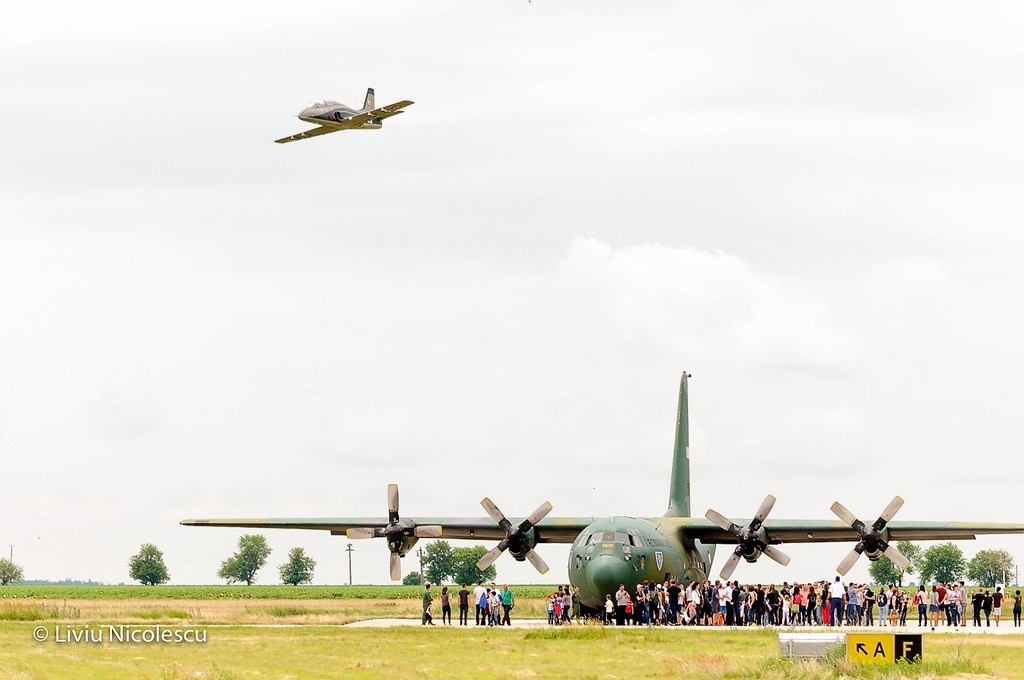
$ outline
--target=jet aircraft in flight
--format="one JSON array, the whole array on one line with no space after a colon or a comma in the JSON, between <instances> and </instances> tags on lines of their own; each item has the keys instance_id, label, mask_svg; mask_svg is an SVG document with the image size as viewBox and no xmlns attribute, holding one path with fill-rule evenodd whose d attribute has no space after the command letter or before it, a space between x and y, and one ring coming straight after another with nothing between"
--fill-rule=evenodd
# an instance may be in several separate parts
<instances>
[{"instance_id":1,"label":"jet aircraft in flight","mask_svg":"<svg viewBox=\"0 0 1024 680\"><path fill-rule=\"evenodd\" d=\"M385 118L401 114L403 109L415 102L405 100L375 109L373 88L368 88L362 109L356 110L335 101L327 100L315 101L298 113L298 119L317 124L318 127L286 137L274 141L277 143L288 143L343 130L358 129L362 130L380 129Z\"/></svg>"},{"instance_id":2,"label":"jet aircraft in flight","mask_svg":"<svg viewBox=\"0 0 1024 680\"><path fill-rule=\"evenodd\" d=\"M390 552L391 579L401 580L401 560L421 537L500 541L477 564L483 571L505 551L518 561L528 560L543 574L549 568L533 548L540 543L572 543L567 564L569 583L580 588L581 604L594 611L603 605L605 595L614 593L621 583L632 593L638 583L674 578L684 583L707 579L718 544L734 546L719 575L728 580L741 559L754 564L762 554L785 566L791 560L776 546L783 543L857 542L836 569L844 575L863 554L873 561L886 554L901 569L909 563L895 548L895 542L902 540L966 540L984 534L1024 534L1024 525L1005 523L966 523L935 521L892 521L904 501L898 495L871 524L862 521L838 502L830 507L840 520L767 520L776 498L767 495L752 519L733 521L710 508L703 519L690 516L690 491L688 419L688 374L683 374L680 386L668 508L662 517L550 517L552 505L547 501L526 518L509 518L487 497L481 503L488 517L401 517L397 484L387 486L387 516L259 519L187 519L182 525L252 528L315 529L354 539L385 538Z\"/></svg>"}]
</instances>

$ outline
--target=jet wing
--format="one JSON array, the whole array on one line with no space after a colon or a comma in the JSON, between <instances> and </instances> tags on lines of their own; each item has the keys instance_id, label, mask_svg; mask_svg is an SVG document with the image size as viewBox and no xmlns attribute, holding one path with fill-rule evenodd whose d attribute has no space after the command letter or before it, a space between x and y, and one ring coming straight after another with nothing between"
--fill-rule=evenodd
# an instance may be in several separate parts
<instances>
[{"instance_id":1,"label":"jet wing","mask_svg":"<svg viewBox=\"0 0 1024 680\"><path fill-rule=\"evenodd\" d=\"M372 118L382 119L402 113L401 109L413 104L415 102L408 100L404 100L402 101L387 105L370 111L368 115Z\"/></svg>"},{"instance_id":2,"label":"jet wing","mask_svg":"<svg viewBox=\"0 0 1024 680\"><path fill-rule=\"evenodd\" d=\"M388 517L351 518L277 518L255 519L184 519L179 523L186 526L200 526L278 529L295 529L328 531L334 535L345 535L348 529L363 528L385 528L388 524ZM410 522L415 526L442 526L442 538L473 540L500 540L506 537L505 532L489 517L470 518L462 517L404 517L402 522ZM538 543L572 543L583 529L595 520L591 517L549 517L544 518L534 526ZM517 525L526 519L508 517L512 524Z\"/></svg>"},{"instance_id":3,"label":"jet wing","mask_svg":"<svg viewBox=\"0 0 1024 680\"><path fill-rule=\"evenodd\" d=\"M309 130L276 140L275 143L287 143L314 137L345 129L349 126L321 125L320 126Z\"/></svg>"},{"instance_id":4,"label":"jet wing","mask_svg":"<svg viewBox=\"0 0 1024 680\"><path fill-rule=\"evenodd\" d=\"M886 525L890 541L972 540L979 535L1000 534L1024 534L1024 525L1008 523L981 523L926 521L901 521L893 520ZM766 520L763 525L770 543L805 543L858 541L860 537L848 524L837 520ZM663 518L659 521L663 526L677 524L679 532L687 537L711 544L728 544L737 541L734 536L705 519L673 518ZM750 519L734 519L737 525L746 526Z\"/></svg>"}]
</instances>

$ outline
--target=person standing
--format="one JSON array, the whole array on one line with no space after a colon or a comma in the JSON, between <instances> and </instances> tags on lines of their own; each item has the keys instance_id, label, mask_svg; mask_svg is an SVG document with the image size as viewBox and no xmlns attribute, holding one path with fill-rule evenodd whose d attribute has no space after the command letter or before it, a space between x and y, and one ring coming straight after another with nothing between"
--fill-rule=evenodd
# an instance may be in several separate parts
<instances>
[{"instance_id":1,"label":"person standing","mask_svg":"<svg viewBox=\"0 0 1024 680\"><path fill-rule=\"evenodd\" d=\"M444 586L442 589L440 597L442 610L442 621L443 625L451 625L451 616L452 610L448 587Z\"/></svg>"},{"instance_id":2,"label":"person standing","mask_svg":"<svg viewBox=\"0 0 1024 680\"><path fill-rule=\"evenodd\" d=\"M937 586L933 585L929 595L929 603L928 607L932 630L934 630L938 624L940 608L940 597Z\"/></svg>"},{"instance_id":3,"label":"person standing","mask_svg":"<svg viewBox=\"0 0 1024 680\"><path fill-rule=\"evenodd\" d=\"M817 604L817 592L814 584L809 584L805 595L806 599L806 605L807 615L805 619L806 625L813 626L817 623L820 623L816 616Z\"/></svg>"},{"instance_id":4,"label":"person standing","mask_svg":"<svg viewBox=\"0 0 1024 680\"><path fill-rule=\"evenodd\" d=\"M875 599L879 609L879 626L884 626L888 625L889 604L889 595L883 587L879 592Z\"/></svg>"},{"instance_id":5,"label":"person standing","mask_svg":"<svg viewBox=\"0 0 1024 680\"><path fill-rule=\"evenodd\" d=\"M995 621L996 627L1000 626L1001 613L1003 594L1001 591L1001 587L997 586L996 591L993 595L993 607L992 611Z\"/></svg>"},{"instance_id":6,"label":"person standing","mask_svg":"<svg viewBox=\"0 0 1024 680\"><path fill-rule=\"evenodd\" d=\"M782 615L782 599L780 593L776 590L774 582L769 588L765 595L765 600L767 612L767 617L766 625L781 625Z\"/></svg>"},{"instance_id":7,"label":"person standing","mask_svg":"<svg viewBox=\"0 0 1024 680\"><path fill-rule=\"evenodd\" d=\"M981 617L984 599L984 595L983 591L979 589L973 596L971 601L973 609L973 622L975 627L981 627Z\"/></svg>"},{"instance_id":8,"label":"person standing","mask_svg":"<svg viewBox=\"0 0 1024 680\"><path fill-rule=\"evenodd\" d=\"M939 614L938 618L941 619L944 615L947 619L947 625L948 623L948 616L947 607L948 591L943 582L940 582L935 590L938 594L938 608Z\"/></svg>"},{"instance_id":9,"label":"person standing","mask_svg":"<svg viewBox=\"0 0 1024 680\"><path fill-rule=\"evenodd\" d=\"M990 627L991 624L990 617L993 605L993 598L989 590L985 589L984 593L982 607L986 620L986 627Z\"/></svg>"},{"instance_id":10,"label":"person standing","mask_svg":"<svg viewBox=\"0 0 1024 680\"><path fill-rule=\"evenodd\" d=\"M485 597L486 591L483 580L480 580L473 591L473 598L476 609L476 625L486 625L486 613L484 608L486 603Z\"/></svg>"},{"instance_id":11,"label":"person standing","mask_svg":"<svg viewBox=\"0 0 1024 680\"><path fill-rule=\"evenodd\" d=\"M605 625L611 625L613 622L613 618L615 610L615 606L611 594L606 594L606 599L604 605L604 621Z\"/></svg>"},{"instance_id":12,"label":"person standing","mask_svg":"<svg viewBox=\"0 0 1024 680\"><path fill-rule=\"evenodd\" d=\"M490 602L490 593L486 587L481 586L481 594L477 603L480 616L480 625L485 625L490 626L491 622L489 602Z\"/></svg>"},{"instance_id":13,"label":"person standing","mask_svg":"<svg viewBox=\"0 0 1024 680\"><path fill-rule=\"evenodd\" d=\"M876 601L876 595L868 585L863 592L863 600L864 620L867 626L874 626L874 608Z\"/></svg>"},{"instance_id":14,"label":"person standing","mask_svg":"<svg viewBox=\"0 0 1024 680\"><path fill-rule=\"evenodd\" d=\"M469 599L470 593L465 584L461 584L461 588L458 594L459 600L460 626L468 625L468 617Z\"/></svg>"},{"instance_id":15,"label":"person standing","mask_svg":"<svg viewBox=\"0 0 1024 680\"><path fill-rule=\"evenodd\" d=\"M679 609L679 597L682 590L673 578L667 590L668 604L668 625L672 626L677 625Z\"/></svg>"},{"instance_id":16,"label":"person standing","mask_svg":"<svg viewBox=\"0 0 1024 680\"><path fill-rule=\"evenodd\" d=\"M430 588L430 584L426 582L422 602L423 609L421 625L434 625L432 618L431 610L433 598Z\"/></svg>"},{"instance_id":17,"label":"person standing","mask_svg":"<svg viewBox=\"0 0 1024 680\"><path fill-rule=\"evenodd\" d=\"M616 626L624 626L626 622L626 610L627 606L630 602L630 596L628 592L625 588L624 584L621 584L615 595L615 604Z\"/></svg>"},{"instance_id":18,"label":"person standing","mask_svg":"<svg viewBox=\"0 0 1024 680\"><path fill-rule=\"evenodd\" d=\"M581 609L580 590L579 586L576 586L573 591L572 604L572 615L573 619L579 620L581 613Z\"/></svg>"},{"instance_id":19,"label":"person standing","mask_svg":"<svg viewBox=\"0 0 1024 680\"><path fill-rule=\"evenodd\" d=\"M511 625L510 618L510 612L513 608L515 604L514 596L513 592L506 583L501 593L501 604L503 612L502 625Z\"/></svg>"},{"instance_id":20,"label":"person standing","mask_svg":"<svg viewBox=\"0 0 1024 680\"><path fill-rule=\"evenodd\" d=\"M860 594L856 584L851 583L847 593L846 625L859 625L860 619L860 607L861 603Z\"/></svg>"},{"instance_id":21,"label":"person standing","mask_svg":"<svg viewBox=\"0 0 1024 680\"><path fill-rule=\"evenodd\" d=\"M843 598L845 590L838 575L835 580L829 587L829 593L830 605L829 610L831 626L841 626L843 603Z\"/></svg>"},{"instance_id":22,"label":"person standing","mask_svg":"<svg viewBox=\"0 0 1024 680\"><path fill-rule=\"evenodd\" d=\"M917 606L918 610L918 623L919 627L928 625L928 618L929 596L923 584L915 594L914 598L914 602Z\"/></svg>"},{"instance_id":23,"label":"person standing","mask_svg":"<svg viewBox=\"0 0 1024 680\"><path fill-rule=\"evenodd\" d=\"M1012 611L1013 615L1014 627L1021 627L1022 602L1021 604L1021 591L1017 589L1014 596L1015 597Z\"/></svg>"},{"instance_id":24,"label":"person standing","mask_svg":"<svg viewBox=\"0 0 1024 680\"><path fill-rule=\"evenodd\" d=\"M572 611L574 598L568 586L566 586L562 596L562 620L567 624L571 624L572 620Z\"/></svg>"}]
</instances>

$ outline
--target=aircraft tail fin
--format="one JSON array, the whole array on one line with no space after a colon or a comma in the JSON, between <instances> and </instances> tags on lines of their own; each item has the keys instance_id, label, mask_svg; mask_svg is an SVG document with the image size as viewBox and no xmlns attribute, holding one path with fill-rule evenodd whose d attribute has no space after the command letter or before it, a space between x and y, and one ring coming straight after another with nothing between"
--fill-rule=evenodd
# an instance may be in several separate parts
<instances>
[{"instance_id":1,"label":"aircraft tail fin","mask_svg":"<svg viewBox=\"0 0 1024 680\"><path fill-rule=\"evenodd\" d=\"M672 517L690 517L690 490L688 412L688 395L687 382L689 374L684 372L681 379L677 412L677 421L670 484L669 506L664 516Z\"/></svg>"},{"instance_id":2,"label":"aircraft tail fin","mask_svg":"<svg viewBox=\"0 0 1024 680\"><path fill-rule=\"evenodd\" d=\"M373 109L375 105L374 92L374 88L368 88L366 94L364 101L363 109L364 111Z\"/></svg>"}]
</instances>

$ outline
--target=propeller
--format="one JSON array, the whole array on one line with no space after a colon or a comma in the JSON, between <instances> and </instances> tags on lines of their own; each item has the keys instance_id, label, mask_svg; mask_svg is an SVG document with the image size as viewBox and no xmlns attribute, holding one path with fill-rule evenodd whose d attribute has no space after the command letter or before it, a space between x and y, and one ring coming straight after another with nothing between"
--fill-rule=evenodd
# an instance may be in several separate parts
<instances>
[{"instance_id":1,"label":"propeller","mask_svg":"<svg viewBox=\"0 0 1024 680\"><path fill-rule=\"evenodd\" d=\"M783 566L789 565L790 558L781 551L768 543L766 535L761 526L776 502L776 498L769 494L758 509L754 517L746 527L740 527L723 515L711 509L706 512L706 518L717 526L735 536L738 544L734 551L723 567L720 577L725 580L729 579L739 562L741 557L751 562L756 561L759 552L764 554Z\"/></svg>"},{"instance_id":2,"label":"propeller","mask_svg":"<svg viewBox=\"0 0 1024 680\"><path fill-rule=\"evenodd\" d=\"M854 565L861 555L866 551L870 555L885 554L899 570L905 571L910 565L910 561L892 545L887 542L887 534L884 530L887 524L903 505L905 501L897 495L883 511L876 521L870 525L866 525L851 512L837 501L831 507L832 512L859 534L860 539L853 549L842 561L837 568L837 572L841 575L845 575Z\"/></svg>"},{"instance_id":3,"label":"propeller","mask_svg":"<svg viewBox=\"0 0 1024 680\"><path fill-rule=\"evenodd\" d=\"M486 553L476 564L477 568L481 571L485 570L505 551L511 548L513 555L522 561L523 555L542 575L550 569L543 559L532 549L525 535L554 508L550 502L545 502L520 524L514 525L509 521L498 507L488 498L483 498L481 504L487 513L499 526L506 534L506 538L501 540L497 546Z\"/></svg>"},{"instance_id":4,"label":"propeller","mask_svg":"<svg viewBox=\"0 0 1024 680\"><path fill-rule=\"evenodd\" d=\"M409 520L403 521L399 515L399 493L397 484L389 484L387 488L388 522L385 527L359 527L351 528L346 531L346 536L351 539L386 538L390 554L390 576L393 581L398 581L402 579L400 558L405 554L404 547L407 551L406 538L439 538L442 534L442 527L438 525L427 525L417 526Z\"/></svg>"}]
</instances>

